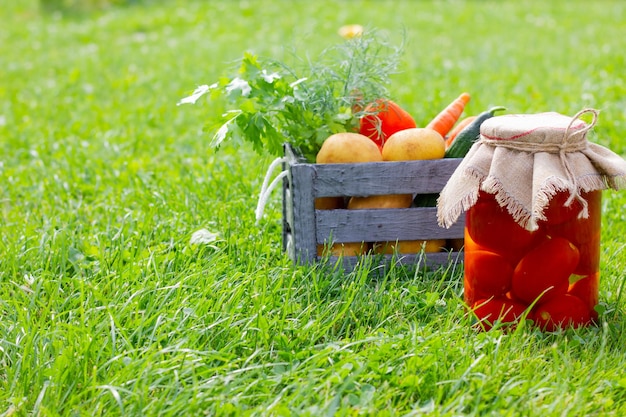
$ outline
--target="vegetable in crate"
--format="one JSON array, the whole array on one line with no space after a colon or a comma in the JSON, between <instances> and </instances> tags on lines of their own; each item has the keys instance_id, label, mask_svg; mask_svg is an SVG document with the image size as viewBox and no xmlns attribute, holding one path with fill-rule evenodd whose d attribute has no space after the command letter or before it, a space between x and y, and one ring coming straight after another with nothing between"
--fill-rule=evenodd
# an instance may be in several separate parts
<instances>
[{"instance_id":1,"label":"vegetable in crate","mask_svg":"<svg viewBox=\"0 0 626 417\"><path fill-rule=\"evenodd\" d=\"M365 107L364 114L360 121L359 133L371 138L382 150L384 143L395 133L403 130L417 127L416 122L410 114L396 103L390 100L379 99Z\"/></svg>"},{"instance_id":2,"label":"vegetable in crate","mask_svg":"<svg viewBox=\"0 0 626 417\"><path fill-rule=\"evenodd\" d=\"M446 151L450 147L453 142L458 134L474 120L477 118L477 115L471 115L473 116L468 116L459 121L450 131L445 138Z\"/></svg>"},{"instance_id":3,"label":"vegetable in crate","mask_svg":"<svg viewBox=\"0 0 626 417\"><path fill-rule=\"evenodd\" d=\"M336 163L380 162L383 160L382 155L379 149L370 139L363 135L356 133L346 132L332 135L325 140L320 149L316 155L315 162L319 164Z\"/></svg>"},{"instance_id":4,"label":"vegetable in crate","mask_svg":"<svg viewBox=\"0 0 626 417\"><path fill-rule=\"evenodd\" d=\"M446 239L434 239L432 240L404 240L385 242L378 242L373 245L373 252L379 254L393 255L394 254L417 254L422 252L431 253L439 252L445 249Z\"/></svg>"},{"instance_id":5,"label":"vegetable in crate","mask_svg":"<svg viewBox=\"0 0 626 417\"><path fill-rule=\"evenodd\" d=\"M360 119L364 114L365 105L380 99L387 100L389 95L387 88L392 74L396 71L401 48L388 45L376 32L368 30L357 36L329 48L313 59L294 56L294 66L272 59L263 59L250 53L245 53L235 77L221 79L213 85L200 87L190 96L179 103L193 103L204 94L209 93L212 100L224 99L235 105L234 109L226 112L211 130L216 130L211 144L217 148L226 140L251 143L255 151L282 157L284 142L288 143L309 162L315 161L315 157L325 139L334 134L345 132L358 132Z\"/></svg>"},{"instance_id":6,"label":"vegetable in crate","mask_svg":"<svg viewBox=\"0 0 626 417\"><path fill-rule=\"evenodd\" d=\"M453 101L449 104L427 124L426 128L437 131L441 136L445 137L459 119L471 97L468 93L465 92L461 94Z\"/></svg>"},{"instance_id":7,"label":"vegetable in crate","mask_svg":"<svg viewBox=\"0 0 626 417\"><path fill-rule=\"evenodd\" d=\"M463 158L467 153L471 147L480 137L480 127L484 121L494 116L496 111L500 111L507 110L503 107L497 106L491 108L475 117L466 127L459 132L446 150L445 157L448 158Z\"/></svg>"},{"instance_id":8,"label":"vegetable in crate","mask_svg":"<svg viewBox=\"0 0 626 417\"><path fill-rule=\"evenodd\" d=\"M431 129L421 128L409 128L397 132L390 136L384 144L382 151L383 160L392 161L430 160L443 158L445 150L444 139L439 133ZM424 240L389 242L379 242L374 248L380 253L392 253L396 251L399 253L419 253L422 249L426 252L440 252L445 245L445 240L436 239L434 240ZM399 200L403 199L404 208L409 208L413 199L413 194L406 194L404 195L396 195ZM376 197L365 197L362 199L372 199ZM380 196L389 198L394 196Z\"/></svg>"},{"instance_id":9,"label":"vegetable in crate","mask_svg":"<svg viewBox=\"0 0 626 417\"><path fill-rule=\"evenodd\" d=\"M412 128L399 131L392 135L383 146L382 153L383 160L388 161L430 160L443 158L445 151L445 143L443 137L435 131L424 128Z\"/></svg>"},{"instance_id":10,"label":"vegetable in crate","mask_svg":"<svg viewBox=\"0 0 626 417\"><path fill-rule=\"evenodd\" d=\"M378 147L369 138L358 133L346 132L332 135L325 140L316 156L316 163L321 164L346 163L373 162L382 162L382 156ZM364 254L369 251L369 244L366 242L326 242L326 244L317 244L317 253L320 257L326 253L335 256L354 256ZM343 208L343 197L339 196L335 197L319 197L315 199L315 209L334 209Z\"/></svg>"}]
</instances>

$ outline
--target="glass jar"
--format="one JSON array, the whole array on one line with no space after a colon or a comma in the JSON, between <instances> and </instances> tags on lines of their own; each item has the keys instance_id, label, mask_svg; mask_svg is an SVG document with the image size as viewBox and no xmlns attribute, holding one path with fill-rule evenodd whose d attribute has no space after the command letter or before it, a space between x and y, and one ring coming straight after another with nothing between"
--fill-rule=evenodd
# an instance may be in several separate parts
<instances>
[{"instance_id":1,"label":"glass jar","mask_svg":"<svg viewBox=\"0 0 626 417\"><path fill-rule=\"evenodd\" d=\"M484 327L490 327L495 320L503 322L514 322L525 316L533 321L544 330L553 331L560 327L581 327L598 318L594 307L598 304L601 212L601 190L581 193L581 197L587 201L588 217L584 218L579 215L581 208L579 201L575 199L568 207L564 206L570 195L565 191L558 192L550 200L544 211L545 220L538 220L538 229L530 231L520 226L496 200L494 195L480 190L477 202L466 213L465 237L464 297L466 303L474 312Z\"/></svg>"},{"instance_id":2,"label":"glass jar","mask_svg":"<svg viewBox=\"0 0 626 417\"><path fill-rule=\"evenodd\" d=\"M438 222L443 227L450 227L465 211L464 300L483 329L490 329L494 322L515 323L524 318L530 319L541 329L551 331L559 328L584 326L598 320L596 309L599 294L600 264L601 192L605 189L619 190L626 186L626 160L603 146L588 141L587 136L598 120L598 110L584 109L572 117L553 112L496 116L484 121L480 127L480 136L463 159L440 194L437 206ZM585 115L592 115L591 123L586 123L580 118Z\"/></svg>"}]
</instances>

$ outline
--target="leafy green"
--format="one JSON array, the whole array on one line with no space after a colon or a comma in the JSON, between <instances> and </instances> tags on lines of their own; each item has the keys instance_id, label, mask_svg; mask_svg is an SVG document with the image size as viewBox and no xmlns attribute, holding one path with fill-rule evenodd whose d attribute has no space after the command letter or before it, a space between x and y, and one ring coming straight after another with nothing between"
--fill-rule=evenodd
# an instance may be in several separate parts
<instances>
[{"instance_id":1,"label":"leafy green","mask_svg":"<svg viewBox=\"0 0 626 417\"><path fill-rule=\"evenodd\" d=\"M210 92L211 99L225 99L236 108L225 113L208 128L215 132L212 143L217 148L226 140L237 143L250 142L258 153L282 155L284 143L288 143L308 160L312 161L326 138L335 133L358 130L359 119L363 116L366 104L389 96L387 87L391 76L396 70L402 48L390 46L379 37L374 30L326 49L313 61L294 56L298 65L294 67L273 59L262 59L250 53L245 53L235 77L221 79L210 87L204 86L204 92Z\"/></svg>"}]
</instances>

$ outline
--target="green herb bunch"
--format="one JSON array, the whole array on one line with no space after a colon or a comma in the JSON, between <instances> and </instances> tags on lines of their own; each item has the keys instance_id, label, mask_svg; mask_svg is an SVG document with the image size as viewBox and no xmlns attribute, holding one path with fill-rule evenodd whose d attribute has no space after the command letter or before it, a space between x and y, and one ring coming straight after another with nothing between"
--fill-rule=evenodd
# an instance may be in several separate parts
<instances>
[{"instance_id":1,"label":"green herb bunch","mask_svg":"<svg viewBox=\"0 0 626 417\"><path fill-rule=\"evenodd\" d=\"M365 113L366 105L378 99L388 98L388 85L392 74L396 72L402 48L390 46L373 31L367 32L326 49L314 60L304 59L294 54L295 66L271 59L262 59L250 53L245 53L234 78L223 78L213 85L199 87L192 96L183 99L180 103L193 103L202 95L208 92L212 100L225 99L235 106L208 127L214 134L211 145L218 147L226 140L237 142L246 141L251 143L255 151L279 156L283 154L283 144L288 143L308 161L313 161L324 140L332 134L349 131L358 131L359 120Z\"/></svg>"}]
</instances>

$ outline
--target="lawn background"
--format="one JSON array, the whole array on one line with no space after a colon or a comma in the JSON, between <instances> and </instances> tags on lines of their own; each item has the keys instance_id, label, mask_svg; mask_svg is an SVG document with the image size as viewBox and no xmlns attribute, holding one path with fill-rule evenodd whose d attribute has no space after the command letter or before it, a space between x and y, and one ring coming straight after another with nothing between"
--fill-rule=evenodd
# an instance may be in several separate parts
<instances>
[{"instance_id":1,"label":"lawn background","mask_svg":"<svg viewBox=\"0 0 626 417\"><path fill-rule=\"evenodd\" d=\"M476 415L626 415L624 284L625 194L605 191L602 248L601 326L546 335L521 326L516 332L473 333L464 312L459 267L427 273L395 269L375 278L367 264L350 274L292 265L281 252L281 200L276 192L258 226L253 212L264 175L272 157L255 155L248 147L225 146L215 154L202 127L225 109L219 105L175 106L199 84L209 84L221 77L246 50L280 59L292 48L311 54L340 41L336 31L342 24L357 23L376 28L396 42L407 41L400 73L392 79L391 93L422 125L462 90L473 94L467 113L478 113L493 105L505 105L510 113L556 111L570 115L587 106L602 110L592 140L626 155L626 86L624 80L626 3L619 1L299 1L141 1L101 8L44 12L37 1L0 0L0 391L0 416L25 415ZM207 245L190 245L190 235L202 228L219 234L219 240Z\"/></svg>"}]
</instances>

